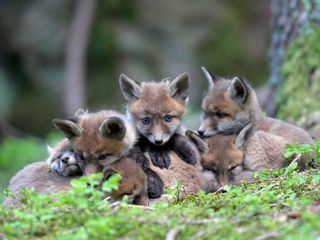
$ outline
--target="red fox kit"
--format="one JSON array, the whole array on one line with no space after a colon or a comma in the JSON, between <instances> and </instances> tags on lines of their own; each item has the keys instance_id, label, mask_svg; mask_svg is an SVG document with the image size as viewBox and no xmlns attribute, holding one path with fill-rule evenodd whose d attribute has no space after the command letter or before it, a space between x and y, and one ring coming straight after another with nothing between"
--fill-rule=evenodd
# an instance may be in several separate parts
<instances>
[{"instance_id":1,"label":"red fox kit","mask_svg":"<svg viewBox=\"0 0 320 240\"><path fill-rule=\"evenodd\" d=\"M250 126L246 126L238 135L223 135L219 134L207 139L209 147L209 151L202 154L201 164L205 170L211 172L215 177L209 181L213 182L213 187L208 190L210 191L214 191L228 184L239 184L243 181L249 181L253 179L253 173L260 170L271 169L283 167L288 163L283 155L287 141L284 138L259 130L253 133L252 137L247 141L247 132L250 128Z\"/></svg>"},{"instance_id":2,"label":"red fox kit","mask_svg":"<svg viewBox=\"0 0 320 240\"><path fill-rule=\"evenodd\" d=\"M134 128L126 119L123 115L113 111L98 111L100 112L79 115L73 120L61 120L57 119L53 120L53 123L57 129L63 133L67 139L62 141L57 148L64 150L70 148L84 160L83 164L83 171L85 175L101 171L105 167L111 164L122 157L128 154L130 148L135 144L136 136ZM51 157L47 162L52 165L54 157Z\"/></svg>"},{"instance_id":3,"label":"red fox kit","mask_svg":"<svg viewBox=\"0 0 320 240\"><path fill-rule=\"evenodd\" d=\"M284 167L284 166L290 162L286 160L283 155L284 150L287 143L285 139L281 137L259 130L253 133L252 137L247 141L247 135L250 130L251 126L247 126L241 130L239 134L225 135L219 134L209 138L207 140L209 150L201 155L201 163L205 171L211 172L212 176L207 185L211 186L208 191L214 191L228 184L239 184L243 181L249 181L253 179L253 173L257 171Z\"/></svg>"},{"instance_id":4,"label":"red fox kit","mask_svg":"<svg viewBox=\"0 0 320 240\"><path fill-rule=\"evenodd\" d=\"M132 160L123 157L135 142L135 132L133 128L125 119L122 115L112 111L101 111L101 112L77 116L77 120L53 120L55 126L64 133L67 138L61 141L55 149L48 148L50 156L46 162L40 162L29 165L19 172L11 181L9 186L16 195L22 187L34 187L37 191L45 194L60 191L68 190L70 187L69 181L74 177L64 177L82 173L86 175L102 171L106 174L105 178L110 175L110 171L119 173L123 176L118 190L111 194L116 198L128 193L132 198L133 202L139 204L147 204L148 200L146 197L146 177L142 169ZM48 172L48 164L54 171ZM11 205L12 200L8 199L6 202Z\"/></svg>"},{"instance_id":5,"label":"red fox kit","mask_svg":"<svg viewBox=\"0 0 320 240\"><path fill-rule=\"evenodd\" d=\"M288 143L308 144L314 142L307 132L300 128L282 121L263 116L256 94L250 85L238 77L236 77L231 80L226 79L210 74L204 67L202 69L209 83L209 90L202 103L202 122L199 130L199 134L205 137L209 137L218 134L222 134L226 135L231 134L238 134L246 125L251 124L252 128L247 132L247 139L257 130L261 130L286 139Z\"/></svg>"},{"instance_id":6,"label":"red fox kit","mask_svg":"<svg viewBox=\"0 0 320 240\"><path fill-rule=\"evenodd\" d=\"M184 72L172 81L164 81L159 83L153 82L145 82L139 83L122 74L119 80L122 92L128 104L128 114L135 126L140 136L139 141L135 149L130 156L142 164L144 169L147 171L149 165L149 161L141 152L148 151L152 164L161 168L169 168L170 162L169 152L172 150L182 159L188 163L195 164L197 161L198 152L192 143L184 135L184 130L181 124L181 120L185 113L188 100L188 95L190 84L189 76ZM156 174L152 174L152 171L148 171L148 186L149 196L153 198L160 197L162 192L161 187L164 184L158 179L153 179ZM158 182L158 186L153 185Z\"/></svg>"}]
</instances>

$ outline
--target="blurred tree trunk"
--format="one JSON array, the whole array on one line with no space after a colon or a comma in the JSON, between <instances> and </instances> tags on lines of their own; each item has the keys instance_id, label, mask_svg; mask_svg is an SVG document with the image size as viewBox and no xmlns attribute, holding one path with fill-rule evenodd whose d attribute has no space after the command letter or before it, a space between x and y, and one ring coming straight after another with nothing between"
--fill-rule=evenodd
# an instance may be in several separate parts
<instances>
[{"instance_id":1,"label":"blurred tree trunk","mask_svg":"<svg viewBox=\"0 0 320 240\"><path fill-rule=\"evenodd\" d=\"M283 61L289 44L300 35L303 30L311 24L318 21L319 17L320 6L319 1L315 0L302 1L296 0L271 0L272 26L272 33L270 50L269 55L270 74L269 83L270 88L266 98L262 102L262 106L269 116L274 116L277 112L277 108L275 99L277 94L277 90L283 78L282 71Z\"/></svg>"},{"instance_id":2,"label":"blurred tree trunk","mask_svg":"<svg viewBox=\"0 0 320 240\"><path fill-rule=\"evenodd\" d=\"M73 115L78 108L85 107L86 101L86 52L89 40L91 25L92 27L93 18L95 10L96 0L77 0L76 5L75 13L71 23L66 46L65 65L65 75L64 102L64 107L66 115Z\"/></svg>"}]
</instances>

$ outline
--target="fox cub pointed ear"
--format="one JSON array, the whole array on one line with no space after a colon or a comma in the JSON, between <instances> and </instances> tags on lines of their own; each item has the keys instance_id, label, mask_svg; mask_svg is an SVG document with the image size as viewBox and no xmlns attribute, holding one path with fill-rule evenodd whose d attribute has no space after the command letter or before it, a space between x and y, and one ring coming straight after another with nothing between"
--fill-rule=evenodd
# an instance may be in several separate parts
<instances>
[{"instance_id":1,"label":"fox cub pointed ear","mask_svg":"<svg viewBox=\"0 0 320 240\"><path fill-rule=\"evenodd\" d=\"M208 151L209 147L207 143L196 133L195 132L190 130L186 130L185 134L193 143L194 141L194 143L201 152L206 153Z\"/></svg>"},{"instance_id":2,"label":"fox cub pointed ear","mask_svg":"<svg viewBox=\"0 0 320 240\"><path fill-rule=\"evenodd\" d=\"M106 138L110 138L114 139L121 140L125 137L126 133L126 127L124 122L121 118L115 117L110 117L104 121L100 127L100 135Z\"/></svg>"},{"instance_id":3,"label":"fox cub pointed ear","mask_svg":"<svg viewBox=\"0 0 320 240\"><path fill-rule=\"evenodd\" d=\"M168 88L168 92L170 96L178 100L182 100L183 102L187 101L189 95L190 83L190 78L188 74L187 73L183 73L179 75L170 83L170 84Z\"/></svg>"},{"instance_id":4,"label":"fox cub pointed ear","mask_svg":"<svg viewBox=\"0 0 320 240\"><path fill-rule=\"evenodd\" d=\"M244 149L249 139L252 135L253 133L253 123L248 123L238 134L234 142L235 146L239 149L245 150Z\"/></svg>"},{"instance_id":5,"label":"fox cub pointed ear","mask_svg":"<svg viewBox=\"0 0 320 240\"><path fill-rule=\"evenodd\" d=\"M247 84L242 80L238 77L235 77L232 81L230 86L228 90L230 98L239 101L240 103L244 103L247 99L249 92Z\"/></svg>"},{"instance_id":6,"label":"fox cub pointed ear","mask_svg":"<svg viewBox=\"0 0 320 240\"><path fill-rule=\"evenodd\" d=\"M75 122L68 120L67 120L56 119L52 120L53 125L62 133L64 134L66 138L70 139L81 136L82 134L82 130Z\"/></svg>"},{"instance_id":7,"label":"fox cub pointed ear","mask_svg":"<svg viewBox=\"0 0 320 240\"><path fill-rule=\"evenodd\" d=\"M208 86L210 90L211 89L214 87L215 82L219 79L218 75L211 73L204 67L202 66L201 68L208 82Z\"/></svg>"},{"instance_id":8,"label":"fox cub pointed ear","mask_svg":"<svg viewBox=\"0 0 320 240\"><path fill-rule=\"evenodd\" d=\"M139 99L142 93L142 89L138 82L134 81L124 74L121 74L119 78L119 82L121 90L125 99L129 102L135 101Z\"/></svg>"},{"instance_id":9,"label":"fox cub pointed ear","mask_svg":"<svg viewBox=\"0 0 320 240\"><path fill-rule=\"evenodd\" d=\"M85 115L89 114L88 113L88 110L85 110L81 108L80 108L76 111L75 116L75 117L79 117Z\"/></svg>"},{"instance_id":10,"label":"fox cub pointed ear","mask_svg":"<svg viewBox=\"0 0 320 240\"><path fill-rule=\"evenodd\" d=\"M54 153L54 149L48 145L47 146L47 150L49 155L53 155Z\"/></svg>"}]
</instances>

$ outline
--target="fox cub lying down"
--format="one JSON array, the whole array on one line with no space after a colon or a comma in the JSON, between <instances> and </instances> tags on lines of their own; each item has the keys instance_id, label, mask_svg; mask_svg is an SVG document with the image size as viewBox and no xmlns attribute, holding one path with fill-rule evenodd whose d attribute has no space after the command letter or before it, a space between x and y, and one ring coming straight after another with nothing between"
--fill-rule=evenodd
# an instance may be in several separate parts
<instances>
[{"instance_id":1,"label":"fox cub lying down","mask_svg":"<svg viewBox=\"0 0 320 240\"><path fill-rule=\"evenodd\" d=\"M202 155L201 163L206 173L206 177L211 176L207 178L208 192L215 191L224 186L230 184L238 185L243 181L249 181L253 180L253 173L257 171L284 167L290 163L290 160L285 160L283 154L285 150L286 141L282 138L260 130L256 131L246 143L245 140L247 129L243 129L238 135L216 135L207 139L209 151Z\"/></svg>"},{"instance_id":2,"label":"fox cub lying down","mask_svg":"<svg viewBox=\"0 0 320 240\"><path fill-rule=\"evenodd\" d=\"M28 165L14 176L11 181L9 187L15 195L18 195L19 190L24 187L34 187L36 191L46 194L59 191L64 191L70 189L70 180L74 178L78 177L82 174L87 175L98 172L104 172L104 179L108 178L112 173L119 173L123 176L118 190L113 192L112 197L119 198L125 195L129 195L133 203L146 205L148 204L146 175L142 170L135 162L125 156L134 144L136 140L134 128L127 122L126 118L122 115L113 111L103 111L88 114L83 111L76 113L76 118L71 120L54 120L53 123L66 137L53 149L49 148L50 154L47 162L39 162ZM17 202L13 199L5 199L5 205L17 205ZM48 164L52 171L48 172Z\"/></svg>"}]
</instances>

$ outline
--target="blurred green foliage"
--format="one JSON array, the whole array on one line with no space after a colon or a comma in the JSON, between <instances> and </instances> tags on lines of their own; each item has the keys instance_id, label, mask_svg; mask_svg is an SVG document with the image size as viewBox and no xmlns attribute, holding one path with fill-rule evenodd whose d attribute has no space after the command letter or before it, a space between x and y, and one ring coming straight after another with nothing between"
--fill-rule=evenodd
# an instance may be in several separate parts
<instances>
[{"instance_id":1,"label":"blurred green foliage","mask_svg":"<svg viewBox=\"0 0 320 240\"><path fill-rule=\"evenodd\" d=\"M15 173L21 169L26 165L32 162L44 160L47 158L48 154L47 155L46 145L48 144L53 146L61 137L55 133L51 133L48 137L46 141L38 139L32 137L22 138L8 138L3 141L0 146L0 202L3 198L3 191L8 185L10 179Z\"/></svg>"},{"instance_id":2,"label":"blurred green foliage","mask_svg":"<svg viewBox=\"0 0 320 240\"><path fill-rule=\"evenodd\" d=\"M292 42L288 49L283 68L283 81L280 87L277 102L279 108L278 117L286 120L296 121L303 116L310 116L311 113L319 109L320 79L320 28L317 26L313 26L305 31L299 38Z\"/></svg>"},{"instance_id":3,"label":"blurred green foliage","mask_svg":"<svg viewBox=\"0 0 320 240\"><path fill-rule=\"evenodd\" d=\"M182 61L192 62L192 67L200 73L200 63L222 75L238 74L248 78L251 82L258 84L267 79L266 74L267 69L266 54L268 46L267 33L268 19L260 16L268 11L268 4L261 0L254 4L244 0L229 0L221 2L212 2L200 1L196 4L199 9L209 6L218 6L213 11L205 14L192 14L194 4L164 3L161 9L152 9L148 3L149 8L144 7L143 2L119 0L97 1L87 54L87 107L92 111L103 108L109 108L122 109L123 101L117 80L121 71L130 71L140 73L144 73L153 78L159 76L167 77L161 49L169 47L173 44L164 44L170 35L171 43L190 41L192 38L171 34L172 29L165 20L163 28L156 25L163 23L154 19L167 18L168 8L177 5L177 14L169 18L176 19L173 28L184 29L182 33L199 28L202 36L200 40L195 40L194 47L194 59L185 59L188 54L180 56ZM42 137L52 130L51 119L64 116L63 102L64 86L64 72L65 42L70 24L76 5L74 0L31 0L27 2L13 0L0 3L0 113L12 125L23 132ZM194 91L196 101L189 104L198 106L202 96L200 92ZM205 89L206 81L199 80L199 89ZM205 26L212 26L202 28L202 22L206 22ZM129 66L128 70L122 69ZM150 22L143 20L148 18Z\"/></svg>"},{"instance_id":4,"label":"blurred green foliage","mask_svg":"<svg viewBox=\"0 0 320 240\"><path fill-rule=\"evenodd\" d=\"M135 5L134 1L114 0L110 1L98 1L98 4L96 12L88 49L88 83L88 87L87 92L89 97L88 102L88 106L95 106L100 108L104 106L115 107L119 104L120 92L117 80L120 74L114 69L117 69L116 63L118 62L118 56L117 52L118 46L115 38L114 25L119 21L135 21Z\"/></svg>"},{"instance_id":5,"label":"blurred green foliage","mask_svg":"<svg viewBox=\"0 0 320 240\"><path fill-rule=\"evenodd\" d=\"M266 82L268 74L267 56L268 30L260 32L256 31L257 26L263 22L261 16L256 15L262 12L257 12L257 5L249 3L244 0L228 0L227 2L229 6L227 13L222 16L217 24L212 30L211 33L202 46L201 51L202 60L207 68L218 75L226 77L232 77L238 75L247 79L255 86L261 85ZM254 47L264 45L264 52L259 54L255 53ZM256 4L263 4L263 1Z\"/></svg>"}]
</instances>

